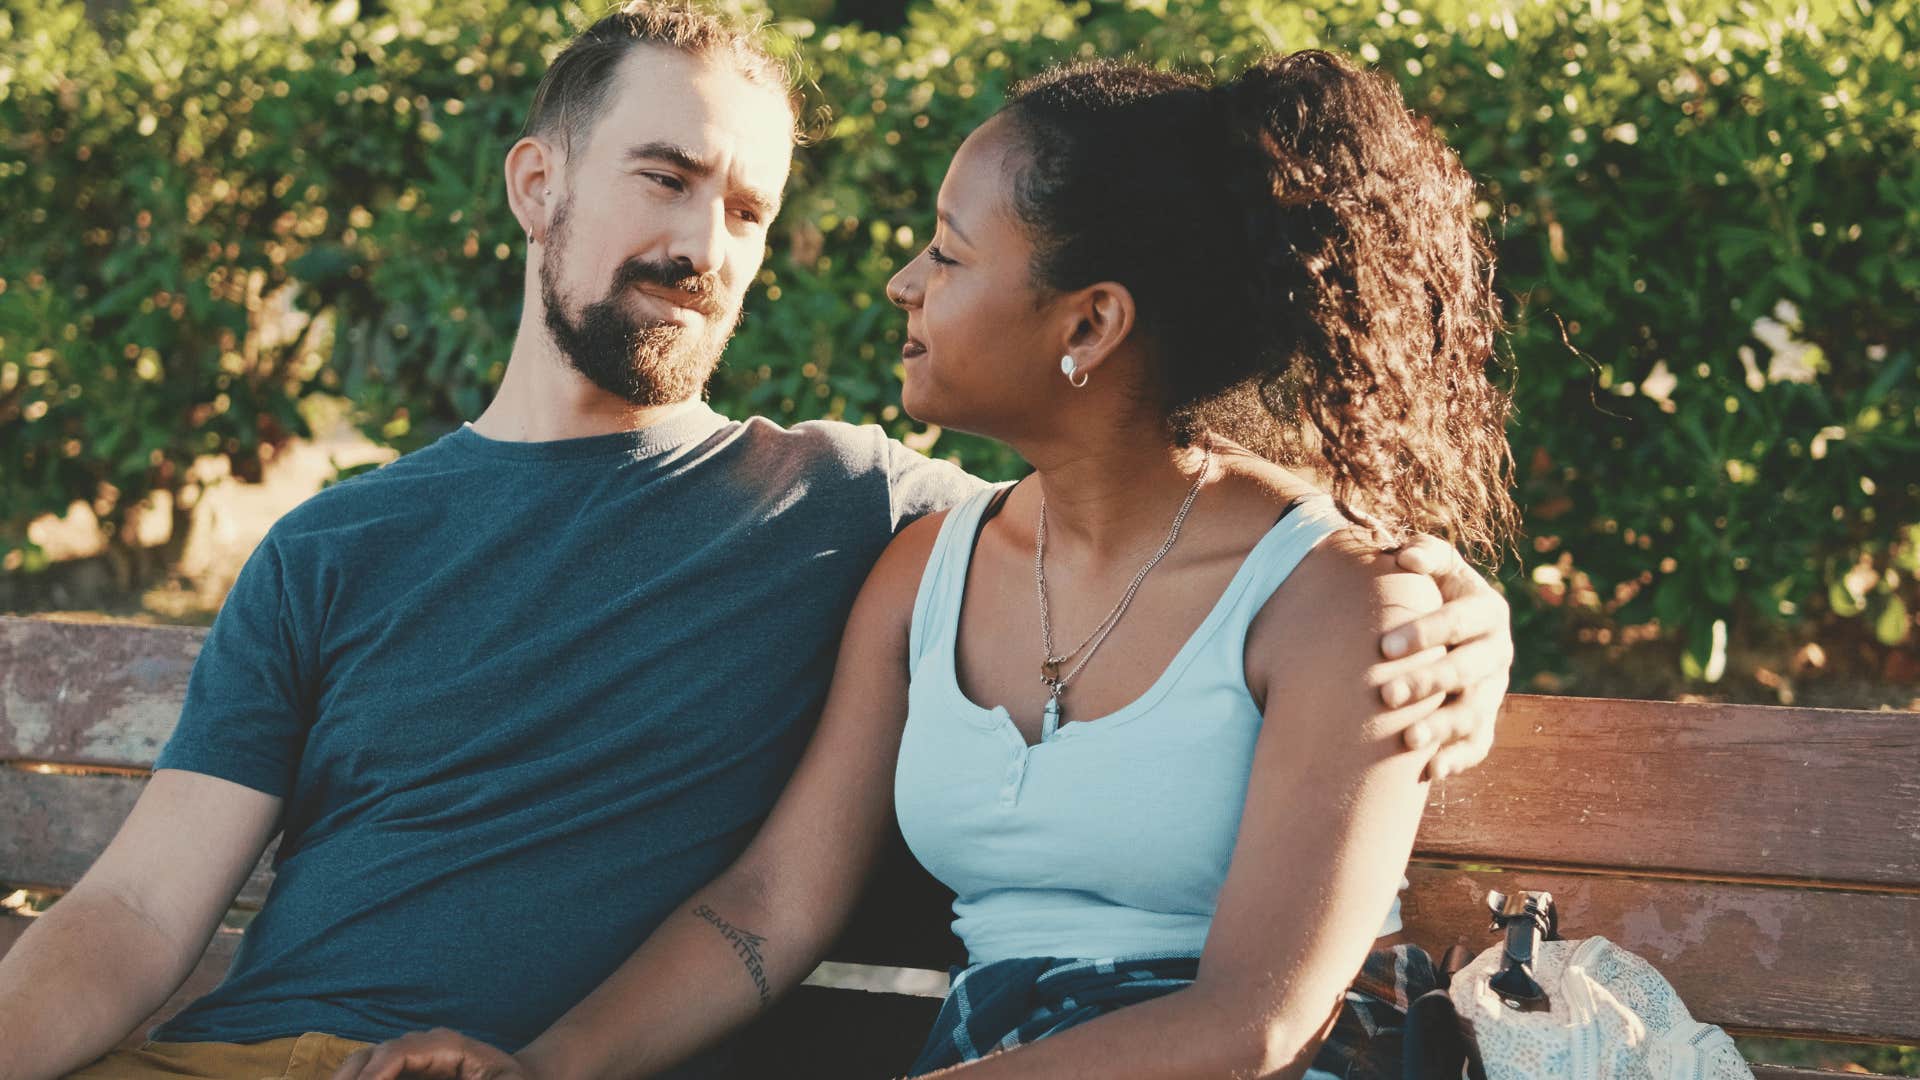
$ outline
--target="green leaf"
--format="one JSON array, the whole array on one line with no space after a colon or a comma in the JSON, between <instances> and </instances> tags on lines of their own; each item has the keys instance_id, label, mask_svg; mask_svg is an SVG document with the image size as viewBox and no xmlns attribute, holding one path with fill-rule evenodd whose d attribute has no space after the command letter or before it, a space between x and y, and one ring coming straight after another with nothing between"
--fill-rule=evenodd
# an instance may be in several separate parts
<instances>
[{"instance_id":1,"label":"green leaf","mask_svg":"<svg viewBox=\"0 0 1920 1080\"><path fill-rule=\"evenodd\" d=\"M1902 538L1891 559L1892 564L1897 568L1911 574L1920 574L1920 524L1906 526L1897 534Z\"/></svg>"},{"instance_id":2,"label":"green leaf","mask_svg":"<svg viewBox=\"0 0 1920 1080\"><path fill-rule=\"evenodd\" d=\"M1886 601L1874 623L1875 638L1882 644L1891 647L1905 643L1911 631L1912 622L1905 604L1898 593L1887 595Z\"/></svg>"},{"instance_id":3,"label":"green leaf","mask_svg":"<svg viewBox=\"0 0 1920 1080\"><path fill-rule=\"evenodd\" d=\"M1842 580L1829 581L1828 590L1829 604L1834 613L1843 617L1853 617L1859 615L1864 609L1863 600L1853 594Z\"/></svg>"},{"instance_id":4,"label":"green leaf","mask_svg":"<svg viewBox=\"0 0 1920 1080\"><path fill-rule=\"evenodd\" d=\"M354 267L364 264L355 252L342 245L320 245L288 263L288 271L297 278L322 288L345 281Z\"/></svg>"},{"instance_id":5,"label":"green leaf","mask_svg":"<svg viewBox=\"0 0 1920 1080\"><path fill-rule=\"evenodd\" d=\"M1737 584L1732 565L1723 557L1715 559L1707 564L1705 576L1706 594L1715 605L1723 607L1731 603L1737 590Z\"/></svg>"},{"instance_id":6,"label":"green leaf","mask_svg":"<svg viewBox=\"0 0 1920 1080\"><path fill-rule=\"evenodd\" d=\"M1862 401L1868 404L1875 404L1885 401L1895 385L1904 377L1914 364L1914 354L1908 350L1903 350L1900 354L1885 362L1884 368L1873 381L1866 391Z\"/></svg>"},{"instance_id":7,"label":"green leaf","mask_svg":"<svg viewBox=\"0 0 1920 1080\"><path fill-rule=\"evenodd\" d=\"M1697 624L1689 628L1686 648L1682 656L1682 670L1688 679L1711 683L1718 682L1724 675L1727 658L1727 622L1723 619L1716 619L1709 623Z\"/></svg>"}]
</instances>

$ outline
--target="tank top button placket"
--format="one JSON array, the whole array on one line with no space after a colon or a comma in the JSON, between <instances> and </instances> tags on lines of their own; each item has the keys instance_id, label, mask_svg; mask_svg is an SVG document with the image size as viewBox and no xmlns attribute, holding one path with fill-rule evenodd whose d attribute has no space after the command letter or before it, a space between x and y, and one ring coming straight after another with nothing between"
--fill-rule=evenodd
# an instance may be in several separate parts
<instances>
[{"instance_id":1,"label":"tank top button placket","mask_svg":"<svg viewBox=\"0 0 1920 1080\"><path fill-rule=\"evenodd\" d=\"M1011 756L1000 791L1000 802L1003 807L1017 806L1033 747L1026 744L1003 707L995 710L1003 722L999 729L1002 735L1008 741Z\"/></svg>"}]
</instances>

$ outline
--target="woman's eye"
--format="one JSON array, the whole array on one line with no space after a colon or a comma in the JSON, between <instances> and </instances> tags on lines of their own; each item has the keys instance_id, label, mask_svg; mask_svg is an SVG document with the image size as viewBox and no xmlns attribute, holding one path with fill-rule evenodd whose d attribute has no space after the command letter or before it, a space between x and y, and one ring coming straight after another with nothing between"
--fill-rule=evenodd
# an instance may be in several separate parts
<instances>
[{"instance_id":1,"label":"woman's eye","mask_svg":"<svg viewBox=\"0 0 1920 1080\"><path fill-rule=\"evenodd\" d=\"M930 244L927 249L929 259L938 265L956 265L956 261L945 255L938 246Z\"/></svg>"},{"instance_id":2,"label":"woman's eye","mask_svg":"<svg viewBox=\"0 0 1920 1080\"><path fill-rule=\"evenodd\" d=\"M761 219L758 213L750 209L741 208L733 211L740 220L748 224L759 224Z\"/></svg>"}]
</instances>

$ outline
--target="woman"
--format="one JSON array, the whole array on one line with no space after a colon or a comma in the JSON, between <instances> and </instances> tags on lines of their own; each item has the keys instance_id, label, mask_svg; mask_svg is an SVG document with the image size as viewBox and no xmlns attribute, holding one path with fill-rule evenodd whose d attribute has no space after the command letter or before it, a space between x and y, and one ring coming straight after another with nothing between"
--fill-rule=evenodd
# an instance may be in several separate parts
<instances>
[{"instance_id":1,"label":"woman","mask_svg":"<svg viewBox=\"0 0 1920 1080\"><path fill-rule=\"evenodd\" d=\"M956 927L971 955L916 1071L955 1066L956 1075L1296 1076L1308 1071L1361 961L1396 922L1395 894L1425 798L1424 755L1402 751L1399 733L1418 705L1382 706L1374 650L1380 632L1438 604L1431 580L1394 572L1385 549L1421 529L1490 555L1513 529L1504 398L1486 379L1497 315L1469 176L1389 82L1323 52L1269 58L1227 84L1114 63L1060 70L1018 87L1004 110L965 140L942 187L933 243L892 281L889 295L907 314L905 408L918 419L1007 441L1036 471L902 532L874 570L853 612L822 723L793 781L747 853L664 925L607 983L518 1056L530 1074L644 1073L683 1058L807 975L844 921L894 813L916 854L958 893Z\"/></svg>"}]
</instances>

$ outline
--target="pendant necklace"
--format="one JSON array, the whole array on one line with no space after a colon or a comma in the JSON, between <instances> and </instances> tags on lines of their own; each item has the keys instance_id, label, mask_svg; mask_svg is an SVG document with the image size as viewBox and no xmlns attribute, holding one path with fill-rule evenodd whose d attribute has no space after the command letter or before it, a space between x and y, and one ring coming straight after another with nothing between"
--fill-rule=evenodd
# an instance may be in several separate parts
<instances>
[{"instance_id":1,"label":"pendant necklace","mask_svg":"<svg viewBox=\"0 0 1920 1080\"><path fill-rule=\"evenodd\" d=\"M1043 485L1036 533L1034 570L1040 615L1043 652L1041 680L1048 687L1049 697L1043 709L1041 741L1046 742L1057 731L1060 721L1062 696L1126 612L1143 580L1174 546L1184 522L1208 474L1213 449L1209 440L1198 475L1173 521L1168 536L1157 552L1136 573L1121 599L1080 645L1062 655L1054 652L1044 565L1046 534L1046 493ZM1060 669L1078 655L1080 660L1063 675Z\"/></svg>"}]
</instances>

